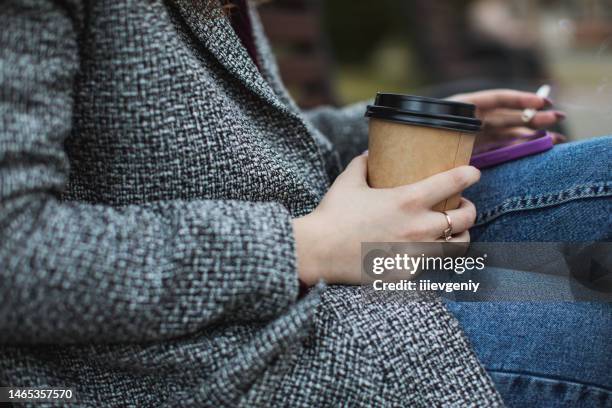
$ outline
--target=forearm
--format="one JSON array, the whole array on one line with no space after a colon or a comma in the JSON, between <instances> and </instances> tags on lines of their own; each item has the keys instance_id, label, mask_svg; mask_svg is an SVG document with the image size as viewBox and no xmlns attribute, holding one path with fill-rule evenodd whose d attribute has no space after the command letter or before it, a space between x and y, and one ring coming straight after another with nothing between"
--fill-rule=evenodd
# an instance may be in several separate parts
<instances>
[{"instance_id":1,"label":"forearm","mask_svg":"<svg viewBox=\"0 0 612 408\"><path fill-rule=\"evenodd\" d=\"M101 206L65 203L32 195L30 200L4 201L1 222L0 269L0 343L111 342L153 340L181 335L198 330L221 318L231 321L265 320L278 315L296 299L298 287L290 216L280 205L214 201L164 202L149 208L134 206L119 210Z\"/></svg>"},{"instance_id":2,"label":"forearm","mask_svg":"<svg viewBox=\"0 0 612 408\"><path fill-rule=\"evenodd\" d=\"M360 154L367 149L368 137L368 127L367 120L364 116L366 106L369 102L366 101L347 106L343 108L323 107L317 108L304 113L314 126L330 140L339 154L343 166L346 166L351 159Z\"/></svg>"}]
</instances>

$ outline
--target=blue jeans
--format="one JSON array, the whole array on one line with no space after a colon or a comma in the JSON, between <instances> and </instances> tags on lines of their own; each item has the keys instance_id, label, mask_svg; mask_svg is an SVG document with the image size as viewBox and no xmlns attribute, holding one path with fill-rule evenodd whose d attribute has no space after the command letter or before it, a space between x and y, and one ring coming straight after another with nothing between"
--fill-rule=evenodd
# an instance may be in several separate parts
<instances>
[{"instance_id":1,"label":"blue jeans","mask_svg":"<svg viewBox=\"0 0 612 408\"><path fill-rule=\"evenodd\" d=\"M612 407L612 303L470 302L464 303L447 301L447 305L458 319L477 354L509 407ZM509 163L484 171L480 183L467 191L465 195L476 204L479 212L476 225L471 231L473 241L511 242L516 241L563 241L567 242L612 241L612 137L561 145L548 152Z\"/></svg>"}]
</instances>

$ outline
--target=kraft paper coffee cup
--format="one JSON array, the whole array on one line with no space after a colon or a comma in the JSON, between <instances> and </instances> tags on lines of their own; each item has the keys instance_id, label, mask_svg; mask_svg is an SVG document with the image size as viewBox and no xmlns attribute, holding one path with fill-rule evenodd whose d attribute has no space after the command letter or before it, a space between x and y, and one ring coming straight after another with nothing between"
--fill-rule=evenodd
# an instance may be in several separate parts
<instances>
[{"instance_id":1,"label":"kraft paper coffee cup","mask_svg":"<svg viewBox=\"0 0 612 408\"><path fill-rule=\"evenodd\" d=\"M378 93L374 104L368 106L365 114L369 119L368 182L372 188L390 188L414 183L435 174L469 163L476 134L481 129L482 123L475 116L476 107L470 104L406 95ZM460 203L460 194L438 204L432 208L438 211L444 211L457 208Z\"/></svg>"}]
</instances>

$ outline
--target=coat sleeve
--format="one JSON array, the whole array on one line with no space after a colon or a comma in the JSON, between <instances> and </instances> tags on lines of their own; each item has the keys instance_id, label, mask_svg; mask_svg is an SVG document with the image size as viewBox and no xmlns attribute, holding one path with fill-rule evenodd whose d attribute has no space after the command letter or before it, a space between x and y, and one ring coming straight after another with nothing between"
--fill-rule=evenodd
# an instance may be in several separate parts
<instances>
[{"instance_id":1,"label":"coat sleeve","mask_svg":"<svg viewBox=\"0 0 612 408\"><path fill-rule=\"evenodd\" d=\"M367 149L368 139L368 127L367 120L364 116L368 102L361 102L341 108L337 108L326 106L304 112L307 119L322 133L330 140L339 154L342 165L345 166L354 157L362 153Z\"/></svg>"},{"instance_id":2,"label":"coat sleeve","mask_svg":"<svg viewBox=\"0 0 612 408\"><path fill-rule=\"evenodd\" d=\"M38 0L8 0L0 9L0 192L0 344L110 342L156 340L194 332L220 320L245 321L268 319L279 315L296 300L298 292L291 216L283 206L273 203L251 203L235 201L171 201L121 208L58 200L68 178L69 165L62 143L71 130L73 78L79 64L76 21L79 11L64 1Z\"/></svg>"}]
</instances>

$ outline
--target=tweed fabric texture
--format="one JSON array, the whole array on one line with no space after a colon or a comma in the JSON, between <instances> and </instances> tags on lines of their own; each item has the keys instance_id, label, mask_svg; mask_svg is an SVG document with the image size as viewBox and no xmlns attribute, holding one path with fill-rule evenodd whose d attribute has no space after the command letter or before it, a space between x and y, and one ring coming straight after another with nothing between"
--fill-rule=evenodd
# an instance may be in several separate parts
<instances>
[{"instance_id":1,"label":"tweed fabric texture","mask_svg":"<svg viewBox=\"0 0 612 408\"><path fill-rule=\"evenodd\" d=\"M127 0L7 0L0 9L0 331L0 384L15 386L69 386L75 388L79 406L447 406L499 406L501 401L454 319L437 299L424 302L364 302L359 288L319 286L299 300L291 218L313 211L346 159L365 147L365 124L360 106L341 110L326 108L306 114L299 111L284 89L257 20L253 22L261 73L249 58L228 22L218 14L205 15L195 1Z\"/></svg>"}]
</instances>

